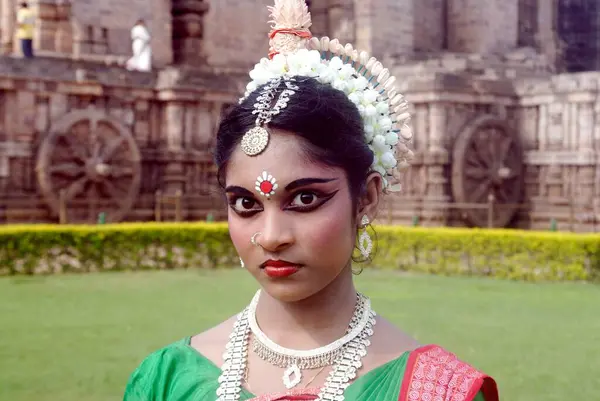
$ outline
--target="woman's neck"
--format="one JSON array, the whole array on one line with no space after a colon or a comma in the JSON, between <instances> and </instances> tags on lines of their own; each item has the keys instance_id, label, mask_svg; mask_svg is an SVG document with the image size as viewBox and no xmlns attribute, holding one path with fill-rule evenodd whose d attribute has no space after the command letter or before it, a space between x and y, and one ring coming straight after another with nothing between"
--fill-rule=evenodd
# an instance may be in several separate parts
<instances>
[{"instance_id":1,"label":"woman's neck","mask_svg":"<svg viewBox=\"0 0 600 401\"><path fill-rule=\"evenodd\" d=\"M351 269L347 268L331 283L327 287L310 297L294 303L282 302L268 295L266 291L262 291L258 304L256 314L258 323L261 329L271 340L284 347L296 349L307 349L319 347L334 341L345 334L355 309L357 297L356 290L353 283Z\"/></svg>"}]
</instances>

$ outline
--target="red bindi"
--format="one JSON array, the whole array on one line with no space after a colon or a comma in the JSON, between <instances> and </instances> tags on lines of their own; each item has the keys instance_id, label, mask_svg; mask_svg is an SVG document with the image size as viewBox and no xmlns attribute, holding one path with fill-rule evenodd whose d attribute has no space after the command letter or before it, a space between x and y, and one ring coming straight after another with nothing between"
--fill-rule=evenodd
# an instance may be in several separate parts
<instances>
[{"instance_id":1,"label":"red bindi","mask_svg":"<svg viewBox=\"0 0 600 401\"><path fill-rule=\"evenodd\" d=\"M259 186L261 191L266 194L270 193L271 192L273 188L273 184L269 181L262 181Z\"/></svg>"}]
</instances>

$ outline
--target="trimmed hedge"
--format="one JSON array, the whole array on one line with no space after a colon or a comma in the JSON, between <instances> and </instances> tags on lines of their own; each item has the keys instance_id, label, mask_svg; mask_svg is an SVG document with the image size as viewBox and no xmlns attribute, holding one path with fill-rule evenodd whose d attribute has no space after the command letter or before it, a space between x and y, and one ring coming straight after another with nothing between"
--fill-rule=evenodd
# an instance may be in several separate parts
<instances>
[{"instance_id":1,"label":"trimmed hedge","mask_svg":"<svg viewBox=\"0 0 600 401\"><path fill-rule=\"evenodd\" d=\"M378 250L374 262L377 266L407 271L413 271L449 275L473 275L531 281L594 281L600 278L600 234L579 234L571 233L455 228L419 228L377 227Z\"/></svg>"},{"instance_id":2,"label":"trimmed hedge","mask_svg":"<svg viewBox=\"0 0 600 401\"><path fill-rule=\"evenodd\" d=\"M42 225L0 226L0 275L27 274L189 268L210 268L238 266L239 260L230 240L227 225L223 223L139 223L94 226ZM506 230L492 230L445 228L424 228L376 226L377 248L372 264L381 268L449 275L473 275L534 281L542 280L589 281L600 279L600 235Z\"/></svg>"},{"instance_id":3,"label":"trimmed hedge","mask_svg":"<svg viewBox=\"0 0 600 401\"><path fill-rule=\"evenodd\" d=\"M136 223L92 226L72 225L32 225L0 227L0 274L22 274L135 270L167 269L201 267L232 266L239 261L229 237L227 225L223 223Z\"/></svg>"}]
</instances>

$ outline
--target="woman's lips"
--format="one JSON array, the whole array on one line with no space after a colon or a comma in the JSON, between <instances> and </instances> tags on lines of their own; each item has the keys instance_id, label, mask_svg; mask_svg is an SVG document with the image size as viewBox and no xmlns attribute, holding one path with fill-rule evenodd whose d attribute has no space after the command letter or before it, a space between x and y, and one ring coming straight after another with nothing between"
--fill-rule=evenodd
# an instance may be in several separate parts
<instances>
[{"instance_id":1,"label":"woman's lips","mask_svg":"<svg viewBox=\"0 0 600 401\"><path fill-rule=\"evenodd\" d=\"M269 277L276 278L283 278L288 277L298 272L300 268L300 265L291 262L280 260L267 260L262 266L264 271Z\"/></svg>"}]
</instances>

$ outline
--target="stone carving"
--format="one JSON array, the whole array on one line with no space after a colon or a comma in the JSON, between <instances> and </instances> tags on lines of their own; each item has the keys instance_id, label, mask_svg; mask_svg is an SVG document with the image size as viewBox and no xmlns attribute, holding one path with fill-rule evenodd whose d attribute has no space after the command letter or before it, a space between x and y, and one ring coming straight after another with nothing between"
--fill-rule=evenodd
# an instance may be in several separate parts
<instances>
[{"instance_id":1,"label":"stone carving","mask_svg":"<svg viewBox=\"0 0 600 401\"><path fill-rule=\"evenodd\" d=\"M547 145L548 149L556 149L561 147L563 142L564 136L564 132L563 128L565 115L564 114L563 105L559 103L552 103L548 108L548 116L547 139Z\"/></svg>"},{"instance_id":2,"label":"stone carving","mask_svg":"<svg viewBox=\"0 0 600 401\"><path fill-rule=\"evenodd\" d=\"M38 50L56 53L71 54L73 49L73 36L71 16L71 0L38 0L37 7L37 11L38 21L35 28L38 32L38 42L37 44Z\"/></svg>"},{"instance_id":3,"label":"stone carving","mask_svg":"<svg viewBox=\"0 0 600 401\"><path fill-rule=\"evenodd\" d=\"M462 203L477 203L486 204L491 196L494 202L501 206L494 211L494 227L505 227L514 216L517 209L516 204L521 202L524 188L523 180L524 168L523 153L519 138L503 121L494 116L488 115L482 115L469 122L459 135L454 146L452 157L452 191L455 201ZM486 210L466 210L465 216L470 224L481 226L487 226L487 217Z\"/></svg>"},{"instance_id":4,"label":"stone carving","mask_svg":"<svg viewBox=\"0 0 600 401\"><path fill-rule=\"evenodd\" d=\"M173 55L175 63L192 64L203 61L204 55L203 49L204 17L209 8L208 0L172 0L172 7L171 11L172 17L173 31L172 35L173 39Z\"/></svg>"},{"instance_id":5,"label":"stone carving","mask_svg":"<svg viewBox=\"0 0 600 401\"><path fill-rule=\"evenodd\" d=\"M52 211L57 215L65 205L60 203L71 203L69 209L75 214L68 217L70 222L95 222L99 212L105 212L107 222L117 222L122 220L130 210L139 192L141 169L141 155L133 136L121 123L107 116L101 110L91 109L73 111L54 123L42 143L38 153L36 169L40 188ZM64 195L61 200L61 190Z\"/></svg>"}]
</instances>

